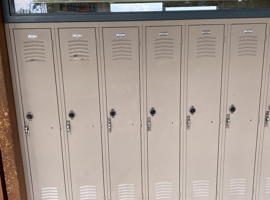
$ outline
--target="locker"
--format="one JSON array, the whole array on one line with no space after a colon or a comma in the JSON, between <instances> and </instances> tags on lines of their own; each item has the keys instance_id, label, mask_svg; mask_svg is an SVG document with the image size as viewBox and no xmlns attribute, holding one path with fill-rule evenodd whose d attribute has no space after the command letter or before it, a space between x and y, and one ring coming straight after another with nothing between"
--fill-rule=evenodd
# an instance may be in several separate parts
<instances>
[{"instance_id":1,"label":"locker","mask_svg":"<svg viewBox=\"0 0 270 200\"><path fill-rule=\"evenodd\" d=\"M240 24L231 26L231 32L229 66L228 91L227 108L225 149L224 168L223 199L228 200L232 199L243 200L252 199L254 170L258 120L259 107L261 84L261 80L263 61L265 38L266 24Z\"/></svg>"},{"instance_id":2,"label":"locker","mask_svg":"<svg viewBox=\"0 0 270 200\"><path fill-rule=\"evenodd\" d=\"M19 29L14 31L15 41L15 46L17 54L17 62L23 110L25 125L26 138L29 158L33 192L34 199L66 199L64 181L63 166L60 131L55 76L51 37L51 33L50 29Z\"/></svg>"},{"instance_id":3,"label":"locker","mask_svg":"<svg viewBox=\"0 0 270 200\"><path fill-rule=\"evenodd\" d=\"M147 81L147 101L148 125L148 167L149 173L148 177L149 181L149 199L179 199L179 178L180 146L180 127L179 123L180 119L180 81L181 47L181 26L165 26L163 27L146 27Z\"/></svg>"},{"instance_id":4,"label":"locker","mask_svg":"<svg viewBox=\"0 0 270 200\"><path fill-rule=\"evenodd\" d=\"M186 166L186 199L201 199L216 200L217 163L218 155L219 128L219 120L221 79L223 56L223 51L224 25L203 25L199 26L189 26L188 51L187 98L187 140L186 147L187 151Z\"/></svg>"},{"instance_id":5,"label":"locker","mask_svg":"<svg viewBox=\"0 0 270 200\"><path fill-rule=\"evenodd\" d=\"M103 181L101 136L100 111L99 100L98 81L97 61L95 28L79 28L77 29L60 29L59 33L63 76L66 117L70 167L73 195L73 199L102 199L104 196Z\"/></svg>"},{"instance_id":6,"label":"locker","mask_svg":"<svg viewBox=\"0 0 270 200\"><path fill-rule=\"evenodd\" d=\"M109 154L111 193L111 199L117 199L121 200L128 199L142 199L141 170L141 142L140 119L140 100L139 51L139 42L138 27L131 27L129 28L103 28L104 55L106 84L108 126Z\"/></svg>"},{"instance_id":7,"label":"locker","mask_svg":"<svg viewBox=\"0 0 270 200\"><path fill-rule=\"evenodd\" d=\"M259 196L258 200L266 200L270 199L270 130L269 120L270 100L270 88L268 83L268 92L266 105L265 120L265 126L263 138L262 154L261 169L260 179L259 186Z\"/></svg>"}]
</instances>

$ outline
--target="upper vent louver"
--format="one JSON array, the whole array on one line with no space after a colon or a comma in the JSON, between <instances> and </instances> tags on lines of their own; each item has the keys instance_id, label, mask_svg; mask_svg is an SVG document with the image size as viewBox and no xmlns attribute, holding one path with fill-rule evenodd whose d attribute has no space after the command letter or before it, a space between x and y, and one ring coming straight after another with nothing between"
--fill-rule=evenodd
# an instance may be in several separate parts
<instances>
[{"instance_id":1,"label":"upper vent louver","mask_svg":"<svg viewBox=\"0 0 270 200\"><path fill-rule=\"evenodd\" d=\"M171 38L167 38L168 37L164 38L158 38L154 40L154 58L157 59L173 59L174 57L174 40Z\"/></svg>"},{"instance_id":2,"label":"upper vent louver","mask_svg":"<svg viewBox=\"0 0 270 200\"><path fill-rule=\"evenodd\" d=\"M246 179L232 179L231 181L230 179L229 194L230 196L241 195L245 195L246 193Z\"/></svg>"},{"instance_id":3,"label":"upper vent louver","mask_svg":"<svg viewBox=\"0 0 270 200\"><path fill-rule=\"evenodd\" d=\"M112 50L112 60L132 60L132 49L131 40L127 39L118 39L116 40L112 40L111 44Z\"/></svg>"},{"instance_id":4,"label":"upper vent louver","mask_svg":"<svg viewBox=\"0 0 270 200\"><path fill-rule=\"evenodd\" d=\"M199 37L197 38L196 47L196 57L199 58L204 58L204 57L208 58L215 57L216 55L216 37L208 36L202 36L204 37Z\"/></svg>"},{"instance_id":5,"label":"upper vent louver","mask_svg":"<svg viewBox=\"0 0 270 200\"><path fill-rule=\"evenodd\" d=\"M89 45L87 40L83 40L77 39L76 40L72 40L68 41L69 61L77 61L79 60L84 61L89 61Z\"/></svg>"},{"instance_id":6,"label":"upper vent louver","mask_svg":"<svg viewBox=\"0 0 270 200\"><path fill-rule=\"evenodd\" d=\"M258 37L259 36L241 36L240 38L239 36L238 49L238 56L256 56L257 54Z\"/></svg>"},{"instance_id":7,"label":"upper vent louver","mask_svg":"<svg viewBox=\"0 0 270 200\"><path fill-rule=\"evenodd\" d=\"M210 185L209 181L205 180L200 180L198 181L193 181L193 196L194 198L201 197L208 197L209 195L210 189Z\"/></svg>"},{"instance_id":8,"label":"upper vent louver","mask_svg":"<svg viewBox=\"0 0 270 200\"><path fill-rule=\"evenodd\" d=\"M171 182L158 182L160 183L156 183L156 190L155 188L156 192L156 200L163 199L173 199L173 186Z\"/></svg>"},{"instance_id":9,"label":"upper vent louver","mask_svg":"<svg viewBox=\"0 0 270 200\"><path fill-rule=\"evenodd\" d=\"M24 41L23 44L24 56L25 62L34 62L32 61L46 62L45 47L44 42L39 40L32 40L30 41Z\"/></svg>"}]
</instances>

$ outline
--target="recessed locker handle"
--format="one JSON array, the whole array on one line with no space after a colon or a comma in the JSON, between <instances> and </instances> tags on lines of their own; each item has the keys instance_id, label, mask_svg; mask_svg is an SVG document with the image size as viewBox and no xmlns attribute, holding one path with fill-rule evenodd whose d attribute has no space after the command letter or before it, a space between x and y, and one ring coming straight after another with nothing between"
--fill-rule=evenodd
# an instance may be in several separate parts
<instances>
[{"instance_id":1,"label":"recessed locker handle","mask_svg":"<svg viewBox=\"0 0 270 200\"><path fill-rule=\"evenodd\" d=\"M66 127L68 136L69 135L71 134L71 124L69 120L67 120Z\"/></svg>"},{"instance_id":2,"label":"recessed locker handle","mask_svg":"<svg viewBox=\"0 0 270 200\"><path fill-rule=\"evenodd\" d=\"M266 111L265 118L265 126L268 126L269 122L270 122L269 111Z\"/></svg>"},{"instance_id":3,"label":"recessed locker handle","mask_svg":"<svg viewBox=\"0 0 270 200\"><path fill-rule=\"evenodd\" d=\"M151 131L151 117L148 117L147 120L147 131Z\"/></svg>"},{"instance_id":4,"label":"recessed locker handle","mask_svg":"<svg viewBox=\"0 0 270 200\"><path fill-rule=\"evenodd\" d=\"M191 119L189 115L187 117L187 128L189 131L191 124Z\"/></svg>"},{"instance_id":5,"label":"recessed locker handle","mask_svg":"<svg viewBox=\"0 0 270 200\"><path fill-rule=\"evenodd\" d=\"M30 131L29 130L29 122L25 122L25 131L26 135L29 135Z\"/></svg>"},{"instance_id":6,"label":"recessed locker handle","mask_svg":"<svg viewBox=\"0 0 270 200\"><path fill-rule=\"evenodd\" d=\"M108 132L111 133L112 131L112 129L111 118L108 118L108 123L107 121L108 125L107 123L108 128L107 126L108 129Z\"/></svg>"},{"instance_id":7,"label":"recessed locker handle","mask_svg":"<svg viewBox=\"0 0 270 200\"><path fill-rule=\"evenodd\" d=\"M226 127L229 128L230 126L230 122L231 122L230 118L230 114L227 114L226 119Z\"/></svg>"}]
</instances>

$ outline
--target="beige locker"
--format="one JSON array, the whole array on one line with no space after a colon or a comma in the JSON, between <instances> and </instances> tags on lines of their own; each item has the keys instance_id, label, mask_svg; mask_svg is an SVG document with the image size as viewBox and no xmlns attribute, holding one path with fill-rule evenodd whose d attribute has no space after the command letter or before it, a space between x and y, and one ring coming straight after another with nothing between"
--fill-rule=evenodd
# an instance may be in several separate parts
<instances>
[{"instance_id":1,"label":"beige locker","mask_svg":"<svg viewBox=\"0 0 270 200\"><path fill-rule=\"evenodd\" d=\"M270 127L269 123L270 101L270 88L268 83L268 90L267 101L266 106L267 104L267 109L265 113L265 126L263 138L263 146L262 153L261 170L259 186L259 196L258 200L269 200L270 198Z\"/></svg>"},{"instance_id":2,"label":"beige locker","mask_svg":"<svg viewBox=\"0 0 270 200\"><path fill-rule=\"evenodd\" d=\"M73 195L73 200L96 199L104 199L102 160L101 134L100 113L98 83L97 62L97 57L95 28L79 28L77 29L60 29L59 32L61 55L63 77L65 97L67 130L71 176Z\"/></svg>"},{"instance_id":3,"label":"beige locker","mask_svg":"<svg viewBox=\"0 0 270 200\"><path fill-rule=\"evenodd\" d=\"M187 77L188 81L187 98L187 139L186 188L186 199L188 200L192 199L215 200L216 196L217 167L219 135L219 121L221 78L223 57L224 25L203 25L199 26L189 26L188 53L188 73Z\"/></svg>"},{"instance_id":4,"label":"beige locker","mask_svg":"<svg viewBox=\"0 0 270 200\"><path fill-rule=\"evenodd\" d=\"M147 81L147 101L148 123L148 148L149 192L149 199L179 199L179 178L180 167L179 169L180 157L180 129L180 81L181 47L181 26L166 26L162 27L146 27Z\"/></svg>"},{"instance_id":5,"label":"beige locker","mask_svg":"<svg viewBox=\"0 0 270 200\"><path fill-rule=\"evenodd\" d=\"M243 200L252 199L254 170L256 146L259 106L261 86L261 80L263 61L265 38L266 24L247 24L245 25L231 25L231 31L229 69L228 90L226 126L225 152L224 165L223 200Z\"/></svg>"},{"instance_id":6,"label":"beige locker","mask_svg":"<svg viewBox=\"0 0 270 200\"><path fill-rule=\"evenodd\" d=\"M126 199L133 200L142 199L141 170L141 141L140 118L140 100L139 51L139 42L138 27L131 27L129 28L103 28L104 55L106 84L107 102L108 129L110 172L111 194L111 199L125 200Z\"/></svg>"},{"instance_id":7,"label":"beige locker","mask_svg":"<svg viewBox=\"0 0 270 200\"><path fill-rule=\"evenodd\" d=\"M25 128L32 181L33 195L35 200L46 199L66 199L64 181L62 152L57 100L54 63L52 48L51 33L50 29L19 29L14 31L16 54L17 52L17 63L18 69L22 103L25 122Z\"/></svg>"}]
</instances>

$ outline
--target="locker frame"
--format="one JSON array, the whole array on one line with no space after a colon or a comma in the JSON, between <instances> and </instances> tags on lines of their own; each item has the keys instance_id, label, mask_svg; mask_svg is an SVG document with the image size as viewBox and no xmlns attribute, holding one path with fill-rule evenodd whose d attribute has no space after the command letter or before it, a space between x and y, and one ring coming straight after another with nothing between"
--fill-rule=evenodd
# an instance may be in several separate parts
<instances>
[{"instance_id":1,"label":"locker frame","mask_svg":"<svg viewBox=\"0 0 270 200\"><path fill-rule=\"evenodd\" d=\"M147 115L146 106L146 59L144 55L145 51L145 28L148 26L167 26L178 25L182 26L182 48L180 98L180 155L180 199L185 199L185 172L186 154L185 150L186 146L185 142L186 140L186 117L187 113L185 96L186 92L187 54L188 42L187 33L189 25L203 25L224 24L225 28L225 39L223 61L221 102L220 115L220 129L219 150L218 167L217 190L218 191L217 200L222 200L222 193L224 162L225 132L226 132L225 123L225 116L227 112L227 104L228 88L229 52L230 30L232 24L253 24L264 23L267 25L265 49L264 56L263 73L261 85L261 92L259 118L257 137L256 160L254 166L254 181L253 185L254 189L253 199L258 199L260 172L260 167L262 155L262 147L264 128L264 112L266 107L267 89L267 84L270 80L269 75L270 71L269 56L268 56L270 45L269 37L270 29L270 18L250 18L248 19L237 19L193 20L150 21L114 22L98 22L66 23L42 23L38 24L24 23L5 24L13 86L20 140L21 145L24 169L28 198L33 200L31 182L31 176L25 135L24 130L24 123L22 111L20 93L20 88L18 76L14 46L14 39L13 30L18 29L43 28L47 28L51 29L53 44L53 54L55 62L54 66L55 70L56 83L57 91L60 91L57 95L59 106L59 118L61 126L61 134L65 180L66 182L66 191L67 199L71 199L72 190L70 184L70 179L66 138L65 123L65 113L63 101L61 70L61 65L58 54L60 54L58 32L58 28L83 28L92 27L96 28L98 68L100 91L100 101L103 147L104 177L104 187L106 199L110 200L109 189L109 169L105 166L108 166L108 142L106 125L107 121L107 117L105 99L106 96L103 83L104 77L104 63L102 50L103 42L100 34L103 27L125 27L138 26L140 38L140 73L141 95L141 110L142 168L142 186L144 199L148 199L147 170L147 166L146 113Z\"/></svg>"}]
</instances>

